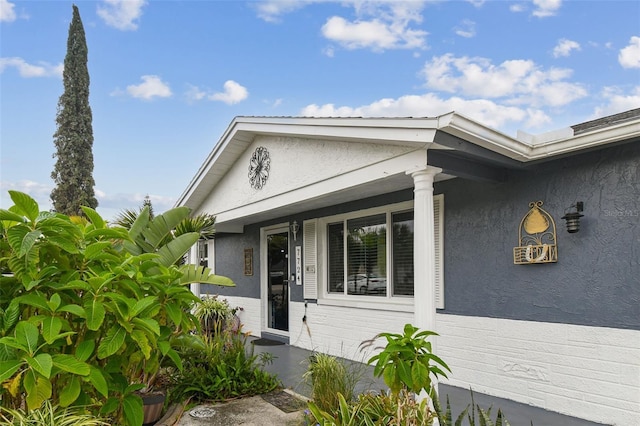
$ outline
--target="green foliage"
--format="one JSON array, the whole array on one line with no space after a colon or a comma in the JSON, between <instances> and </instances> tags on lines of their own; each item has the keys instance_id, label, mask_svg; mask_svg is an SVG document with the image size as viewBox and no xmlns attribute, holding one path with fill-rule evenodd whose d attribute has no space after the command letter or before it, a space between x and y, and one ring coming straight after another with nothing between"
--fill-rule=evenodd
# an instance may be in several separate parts
<instances>
[{"instance_id":1,"label":"green foliage","mask_svg":"<svg viewBox=\"0 0 640 426\"><path fill-rule=\"evenodd\" d=\"M321 353L315 353L309 359L309 366L303 377L310 382L312 391L312 397L316 406L321 410L332 412L338 411L339 406L338 393L348 402L350 402L355 399L355 387L359 379L361 374L343 361L333 356Z\"/></svg>"},{"instance_id":2,"label":"green foliage","mask_svg":"<svg viewBox=\"0 0 640 426\"><path fill-rule=\"evenodd\" d=\"M370 393L359 395L356 402L349 404L341 394L337 395L339 403L336 409L329 411L322 410L313 401L308 403L313 424L343 426L351 425L410 426L428 426L433 424L436 417L435 413L430 409L427 398L417 402L413 395L403 390L396 397L388 393L374 394Z\"/></svg>"},{"instance_id":3,"label":"green foliage","mask_svg":"<svg viewBox=\"0 0 640 426\"><path fill-rule=\"evenodd\" d=\"M478 426L510 426L510 425L501 409L498 409L495 422L491 418L491 414L492 406L485 410L475 403L472 389L470 390L471 396L471 403L467 405L463 411L457 416L454 423L449 399L447 395L447 400L446 411L443 410L436 391L432 391L431 396L433 401L433 405L441 426L461 426L466 417L469 426L476 426L476 414L478 417ZM533 422L530 423L533 426Z\"/></svg>"},{"instance_id":4,"label":"green foliage","mask_svg":"<svg viewBox=\"0 0 640 426\"><path fill-rule=\"evenodd\" d=\"M214 296L204 297L196 304L194 311L194 315L201 322L202 329L205 334L215 334L230 328L236 327L235 332L240 325L235 315L240 308L232 308L226 299L222 299L215 295Z\"/></svg>"},{"instance_id":5,"label":"green foliage","mask_svg":"<svg viewBox=\"0 0 640 426\"><path fill-rule=\"evenodd\" d=\"M137 391L152 388L162 366L171 365L178 370L183 367L177 350L198 340L190 333L199 326L190 309L199 299L191 293L186 285L193 281L224 285L233 284L228 278L212 275L194 265L174 266L173 261L184 253L197 238L171 240L166 246L159 243L179 218L189 214L184 209L172 210L151 220L146 215L129 231L121 227L110 228L94 209L83 207L86 220L77 220L58 213L40 212L37 203L26 194L9 191L14 204L9 210L0 210L0 363L0 399L4 407L16 409L26 406L28 412L37 409L47 400L63 408L82 405L91 406L94 414L99 411L121 425L140 425L142 420L142 401Z\"/></svg>"},{"instance_id":6,"label":"green foliage","mask_svg":"<svg viewBox=\"0 0 640 426\"><path fill-rule=\"evenodd\" d=\"M70 407L64 408L52 405L50 401L46 400L41 407L28 411L21 409L13 409L0 406L0 426L108 426L111 424L101 420L95 416L89 413L82 407Z\"/></svg>"},{"instance_id":7,"label":"green foliage","mask_svg":"<svg viewBox=\"0 0 640 426\"><path fill-rule=\"evenodd\" d=\"M77 6L73 5L73 16L69 28L63 75L64 92L59 99L56 119L57 129L54 135L54 144L57 150L54 155L57 159L51 177L56 185L51 194L54 208L57 212L69 215L77 215L82 214L80 207L85 205L95 209L98 204L94 192L95 183L92 175L94 166L92 149L93 145L92 113L89 103L89 90L90 80L87 66L88 54L84 29Z\"/></svg>"},{"instance_id":8,"label":"green foliage","mask_svg":"<svg viewBox=\"0 0 640 426\"><path fill-rule=\"evenodd\" d=\"M430 392L432 385L432 375L436 377L440 376L447 377L443 370L451 371L446 363L433 353L431 343L426 340L430 336L437 336L437 333L429 331L421 331L410 324L405 324L403 334L381 333L372 340L362 343L364 347L371 345L377 338L385 338L388 342L381 352L369 359L368 364L375 363L374 374L377 378L382 376L393 395L398 395L402 389L418 394L423 390Z\"/></svg>"},{"instance_id":9,"label":"green foliage","mask_svg":"<svg viewBox=\"0 0 640 426\"><path fill-rule=\"evenodd\" d=\"M219 333L203 336L204 347L183 348L180 352L184 367L181 371L176 371L171 380L171 389L169 396L169 401L182 401L188 399L199 401L219 401L231 398L267 393L279 386L279 382L275 376L263 371L261 360L268 363L268 359L262 359L253 354L253 348L248 349L246 343L246 336L238 331L228 329Z\"/></svg>"}]
</instances>

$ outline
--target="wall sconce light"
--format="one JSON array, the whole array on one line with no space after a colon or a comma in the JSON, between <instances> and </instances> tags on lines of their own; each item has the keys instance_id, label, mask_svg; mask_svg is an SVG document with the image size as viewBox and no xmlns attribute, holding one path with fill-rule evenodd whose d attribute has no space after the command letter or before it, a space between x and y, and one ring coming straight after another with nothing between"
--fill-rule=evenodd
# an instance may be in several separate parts
<instances>
[{"instance_id":1,"label":"wall sconce light","mask_svg":"<svg viewBox=\"0 0 640 426\"><path fill-rule=\"evenodd\" d=\"M579 231L580 223L580 218L584 216L579 213L583 212L584 204L581 200L575 204L570 206L565 212L565 216L562 217L562 219L566 220L567 231L570 233L575 233Z\"/></svg>"},{"instance_id":2,"label":"wall sconce light","mask_svg":"<svg viewBox=\"0 0 640 426\"><path fill-rule=\"evenodd\" d=\"M294 220L290 227L291 233L292 231L294 241L297 241L297 234L299 230L299 224Z\"/></svg>"}]
</instances>

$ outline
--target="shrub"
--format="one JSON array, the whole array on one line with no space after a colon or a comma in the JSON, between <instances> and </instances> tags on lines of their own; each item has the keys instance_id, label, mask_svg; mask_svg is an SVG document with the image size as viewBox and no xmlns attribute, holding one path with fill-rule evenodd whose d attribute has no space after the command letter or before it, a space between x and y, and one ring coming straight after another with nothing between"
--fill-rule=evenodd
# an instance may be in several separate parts
<instances>
[{"instance_id":1,"label":"shrub","mask_svg":"<svg viewBox=\"0 0 640 426\"><path fill-rule=\"evenodd\" d=\"M280 384L275 375L266 372L262 369L269 358L254 355L252 346L246 344L247 337L241 332L228 329L216 334L203 336L204 347L196 348L186 348L180 351L184 367L182 371L175 371L171 378L171 384L169 396L170 401L181 401L187 399L192 399L196 401L219 401L242 396L254 395L268 392L277 388Z\"/></svg>"},{"instance_id":2,"label":"shrub","mask_svg":"<svg viewBox=\"0 0 640 426\"><path fill-rule=\"evenodd\" d=\"M315 353L309 357L309 366L303 377L310 382L312 391L312 397L315 405L322 410L332 412L339 408L339 403L338 394L341 394L348 403L355 399L355 386L356 386L361 374L343 361L333 356L321 353Z\"/></svg>"},{"instance_id":3,"label":"shrub","mask_svg":"<svg viewBox=\"0 0 640 426\"><path fill-rule=\"evenodd\" d=\"M3 406L15 409L26 407L27 411L38 409L46 399L59 407L90 406L94 414L101 413L121 425L140 425L142 421L142 399L136 392L152 386L163 362L171 361L181 369L181 361L175 348L192 337L190 333L199 324L190 311L195 297L185 285L191 282L205 282L222 285L234 285L228 278L211 275L209 269L190 265L176 266L175 262L200 238L196 232L172 238L172 229L190 213L186 208L173 209L152 219L145 209L130 229L111 227L91 208L82 208L87 219L40 211L37 203L26 194L10 191L14 206L6 210L0 208L0 384L0 399Z\"/></svg>"}]
</instances>

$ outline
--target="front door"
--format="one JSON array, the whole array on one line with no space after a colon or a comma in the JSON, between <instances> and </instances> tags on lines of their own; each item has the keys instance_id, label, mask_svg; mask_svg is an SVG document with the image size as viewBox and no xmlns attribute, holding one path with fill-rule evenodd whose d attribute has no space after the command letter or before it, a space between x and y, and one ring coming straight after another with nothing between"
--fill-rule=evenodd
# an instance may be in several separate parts
<instances>
[{"instance_id":1,"label":"front door","mask_svg":"<svg viewBox=\"0 0 640 426\"><path fill-rule=\"evenodd\" d=\"M288 230L284 232L267 233L267 267L268 271L267 280L267 328L284 332L288 332L288 319L289 281L288 236Z\"/></svg>"}]
</instances>

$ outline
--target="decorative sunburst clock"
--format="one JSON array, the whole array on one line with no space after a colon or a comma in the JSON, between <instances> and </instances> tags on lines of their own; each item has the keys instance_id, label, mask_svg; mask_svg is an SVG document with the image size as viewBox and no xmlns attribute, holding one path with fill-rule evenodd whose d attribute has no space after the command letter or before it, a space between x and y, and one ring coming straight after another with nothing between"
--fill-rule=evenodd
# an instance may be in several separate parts
<instances>
[{"instance_id":1,"label":"decorative sunburst clock","mask_svg":"<svg viewBox=\"0 0 640 426\"><path fill-rule=\"evenodd\" d=\"M553 219L542 207L543 201L538 201L529 203L530 210L522 220L519 229L519 246L514 248L514 264L521 264L552 263L557 261L558 255L556 241L556 227Z\"/></svg>"},{"instance_id":2,"label":"decorative sunburst clock","mask_svg":"<svg viewBox=\"0 0 640 426\"><path fill-rule=\"evenodd\" d=\"M265 147L257 147L250 160L248 177L251 187L257 190L261 190L268 180L270 168L270 159L268 151Z\"/></svg>"}]
</instances>

